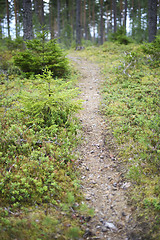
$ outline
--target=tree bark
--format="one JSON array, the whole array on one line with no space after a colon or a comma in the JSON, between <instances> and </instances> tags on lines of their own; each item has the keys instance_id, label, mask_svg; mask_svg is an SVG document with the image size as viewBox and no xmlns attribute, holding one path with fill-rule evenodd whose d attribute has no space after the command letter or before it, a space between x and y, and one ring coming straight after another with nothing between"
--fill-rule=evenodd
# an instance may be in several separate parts
<instances>
[{"instance_id":1,"label":"tree bark","mask_svg":"<svg viewBox=\"0 0 160 240\"><path fill-rule=\"evenodd\" d=\"M9 12L9 4L8 0L6 0L6 4L7 18L7 24L8 36L10 39L10 25Z\"/></svg>"},{"instance_id":2,"label":"tree bark","mask_svg":"<svg viewBox=\"0 0 160 240\"><path fill-rule=\"evenodd\" d=\"M17 4L16 0L14 0L14 9L15 17L15 21L16 35L16 39L18 36L18 27L17 14Z\"/></svg>"},{"instance_id":3,"label":"tree bark","mask_svg":"<svg viewBox=\"0 0 160 240\"><path fill-rule=\"evenodd\" d=\"M126 30L126 26L127 16L127 0L125 0L124 13L124 26Z\"/></svg>"},{"instance_id":4,"label":"tree bark","mask_svg":"<svg viewBox=\"0 0 160 240\"><path fill-rule=\"evenodd\" d=\"M122 25L123 13L123 5L122 0L120 0L120 27Z\"/></svg>"},{"instance_id":5,"label":"tree bark","mask_svg":"<svg viewBox=\"0 0 160 240\"><path fill-rule=\"evenodd\" d=\"M50 18L50 29L51 39L54 39L54 16L53 11L54 7L53 4L53 0L50 0L49 3Z\"/></svg>"},{"instance_id":6,"label":"tree bark","mask_svg":"<svg viewBox=\"0 0 160 240\"><path fill-rule=\"evenodd\" d=\"M81 15L80 11L81 3L80 5L81 1L82 0L76 0L76 47L82 46L81 45L81 31L80 16Z\"/></svg>"},{"instance_id":7,"label":"tree bark","mask_svg":"<svg viewBox=\"0 0 160 240\"><path fill-rule=\"evenodd\" d=\"M95 2L93 1L92 11L92 15L93 27L93 42L95 42Z\"/></svg>"},{"instance_id":8,"label":"tree bark","mask_svg":"<svg viewBox=\"0 0 160 240\"><path fill-rule=\"evenodd\" d=\"M110 9L110 29L112 33L112 18L113 4L113 0L111 0L110 7L111 11Z\"/></svg>"},{"instance_id":9,"label":"tree bark","mask_svg":"<svg viewBox=\"0 0 160 240\"><path fill-rule=\"evenodd\" d=\"M45 24L44 19L44 4L43 0L40 0L40 4L39 8L41 9L39 9L40 15L40 23L43 28Z\"/></svg>"},{"instance_id":10,"label":"tree bark","mask_svg":"<svg viewBox=\"0 0 160 240\"><path fill-rule=\"evenodd\" d=\"M104 33L103 28L104 30L103 21L103 0L100 0L100 8L101 14L100 12L101 17L100 24L100 43L102 46L103 42L103 37Z\"/></svg>"},{"instance_id":11,"label":"tree bark","mask_svg":"<svg viewBox=\"0 0 160 240\"><path fill-rule=\"evenodd\" d=\"M57 0L57 20L58 34L58 41L60 44L60 34L61 36L60 32L60 28L61 30L60 25L60 0Z\"/></svg>"},{"instance_id":12,"label":"tree bark","mask_svg":"<svg viewBox=\"0 0 160 240\"><path fill-rule=\"evenodd\" d=\"M32 7L31 0L23 0L23 32L24 36L23 34L24 41L29 40L31 40L33 38L33 34L32 19Z\"/></svg>"},{"instance_id":13,"label":"tree bark","mask_svg":"<svg viewBox=\"0 0 160 240\"><path fill-rule=\"evenodd\" d=\"M148 0L148 28L149 42L151 42L155 40L155 38L157 31L157 0Z\"/></svg>"},{"instance_id":14,"label":"tree bark","mask_svg":"<svg viewBox=\"0 0 160 240\"><path fill-rule=\"evenodd\" d=\"M112 0L113 5L114 19L114 34L117 30L117 20L116 22L117 14L116 1L117 0Z\"/></svg>"},{"instance_id":15,"label":"tree bark","mask_svg":"<svg viewBox=\"0 0 160 240\"><path fill-rule=\"evenodd\" d=\"M84 29L85 35L85 39L86 41L88 36L87 35L87 26L86 13L86 0L84 0Z\"/></svg>"},{"instance_id":16,"label":"tree bark","mask_svg":"<svg viewBox=\"0 0 160 240\"><path fill-rule=\"evenodd\" d=\"M1 17L0 19L0 39L2 39L2 28L1 21Z\"/></svg>"},{"instance_id":17,"label":"tree bark","mask_svg":"<svg viewBox=\"0 0 160 240\"><path fill-rule=\"evenodd\" d=\"M87 26L88 34L88 40L91 40L90 28L91 20L91 4L90 0L88 0L88 22Z\"/></svg>"}]
</instances>

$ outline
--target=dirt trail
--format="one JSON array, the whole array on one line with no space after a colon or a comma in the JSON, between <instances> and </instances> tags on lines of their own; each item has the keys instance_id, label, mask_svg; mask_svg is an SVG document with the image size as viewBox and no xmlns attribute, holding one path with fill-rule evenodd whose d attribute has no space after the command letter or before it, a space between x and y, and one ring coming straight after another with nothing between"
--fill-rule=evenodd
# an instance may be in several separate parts
<instances>
[{"instance_id":1,"label":"dirt trail","mask_svg":"<svg viewBox=\"0 0 160 240\"><path fill-rule=\"evenodd\" d=\"M85 239L125 240L129 239L127 236L127 225L131 218L131 209L127 204L127 200L125 196L126 191L130 188L130 184L123 179L120 171L119 170L119 164L116 155L117 150L114 143L108 127L103 117L100 113L99 108L101 97L99 93L99 87L103 80L97 65L73 54L69 56L70 60L75 63L76 67L81 74L81 78L79 82L79 87L81 91L81 97L84 101L83 108L80 113L80 118L84 131L85 140L80 149L81 155L80 166L82 174L82 186L88 205L95 209L95 216L89 221L84 238Z\"/></svg>"}]
</instances>

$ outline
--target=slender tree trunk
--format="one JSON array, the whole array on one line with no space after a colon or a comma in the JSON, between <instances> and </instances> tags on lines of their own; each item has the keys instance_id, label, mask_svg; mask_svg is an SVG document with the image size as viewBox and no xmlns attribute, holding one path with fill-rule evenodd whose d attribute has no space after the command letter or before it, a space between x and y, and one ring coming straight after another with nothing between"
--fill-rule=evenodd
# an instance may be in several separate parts
<instances>
[{"instance_id":1,"label":"slender tree trunk","mask_svg":"<svg viewBox=\"0 0 160 240\"><path fill-rule=\"evenodd\" d=\"M83 38L84 34L84 28L85 30L84 21L84 13L83 9L84 11L84 7L81 0L81 22L80 20L81 26L81 38Z\"/></svg>"},{"instance_id":2,"label":"slender tree trunk","mask_svg":"<svg viewBox=\"0 0 160 240\"><path fill-rule=\"evenodd\" d=\"M40 0L40 4L39 9L40 7L39 11L40 15L40 22L42 27L44 27L45 24L44 19L44 4L43 0Z\"/></svg>"},{"instance_id":3,"label":"slender tree trunk","mask_svg":"<svg viewBox=\"0 0 160 240\"><path fill-rule=\"evenodd\" d=\"M132 35L134 38L135 34L135 6L134 2L135 4L134 0L132 0L132 8L131 12L132 24Z\"/></svg>"},{"instance_id":4,"label":"slender tree trunk","mask_svg":"<svg viewBox=\"0 0 160 240\"><path fill-rule=\"evenodd\" d=\"M106 39L104 40L107 40L110 27L110 21L109 20L110 12L108 4L106 4L106 16L107 20L106 18L107 24L106 34L107 32L106 36Z\"/></svg>"},{"instance_id":5,"label":"slender tree trunk","mask_svg":"<svg viewBox=\"0 0 160 240\"><path fill-rule=\"evenodd\" d=\"M122 0L120 0L120 27L122 25L123 13L123 4Z\"/></svg>"},{"instance_id":6,"label":"slender tree trunk","mask_svg":"<svg viewBox=\"0 0 160 240\"><path fill-rule=\"evenodd\" d=\"M58 41L60 44L60 0L57 0L57 20L58 34Z\"/></svg>"},{"instance_id":7,"label":"slender tree trunk","mask_svg":"<svg viewBox=\"0 0 160 240\"><path fill-rule=\"evenodd\" d=\"M75 28L76 30L75 23L75 6L76 5L72 4L71 15L71 24L73 32L73 39L75 40L76 39L75 36Z\"/></svg>"},{"instance_id":8,"label":"slender tree trunk","mask_svg":"<svg viewBox=\"0 0 160 240\"><path fill-rule=\"evenodd\" d=\"M127 16L127 0L125 0L125 4L124 9L125 10L124 15L124 26L126 30L126 26Z\"/></svg>"},{"instance_id":9,"label":"slender tree trunk","mask_svg":"<svg viewBox=\"0 0 160 240\"><path fill-rule=\"evenodd\" d=\"M54 16L53 12L54 8L53 4L53 0L50 0L49 4L50 18L50 29L51 39L54 39Z\"/></svg>"},{"instance_id":10,"label":"slender tree trunk","mask_svg":"<svg viewBox=\"0 0 160 240\"><path fill-rule=\"evenodd\" d=\"M149 42L151 42L155 40L155 38L157 31L157 0L148 0L148 30L149 38Z\"/></svg>"},{"instance_id":11,"label":"slender tree trunk","mask_svg":"<svg viewBox=\"0 0 160 240\"><path fill-rule=\"evenodd\" d=\"M141 32L141 5L140 0L138 0L138 28Z\"/></svg>"},{"instance_id":12,"label":"slender tree trunk","mask_svg":"<svg viewBox=\"0 0 160 240\"><path fill-rule=\"evenodd\" d=\"M2 22L0 17L0 39L2 39L2 27L1 22Z\"/></svg>"},{"instance_id":13,"label":"slender tree trunk","mask_svg":"<svg viewBox=\"0 0 160 240\"><path fill-rule=\"evenodd\" d=\"M103 37L104 33L103 28L104 28L103 23L103 0L100 0L100 10L101 14L100 12L101 17L100 24L100 43L102 46L103 42Z\"/></svg>"},{"instance_id":14,"label":"slender tree trunk","mask_svg":"<svg viewBox=\"0 0 160 240\"><path fill-rule=\"evenodd\" d=\"M81 1L82 0L76 0L76 47L79 47L81 44L81 30L80 19L80 15L81 15L80 11L81 3L80 5Z\"/></svg>"},{"instance_id":15,"label":"slender tree trunk","mask_svg":"<svg viewBox=\"0 0 160 240\"><path fill-rule=\"evenodd\" d=\"M9 12L9 4L8 0L6 0L6 4L7 18L7 24L8 36L10 39L10 25Z\"/></svg>"},{"instance_id":16,"label":"slender tree trunk","mask_svg":"<svg viewBox=\"0 0 160 240\"><path fill-rule=\"evenodd\" d=\"M32 19L32 7L31 0L23 0L23 32L24 36L23 34L24 41L29 40L33 38L33 34Z\"/></svg>"},{"instance_id":17,"label":"slender tree trunk","mask_svg":"<svg viewBox=\"0 0 160 240\"><path fill-rule=\"evenodd\" d=\"M110 9L110 27L112 33L112 18L113 4L113 0L111 0L110 7L111 11Z\"/></svg>"},{"instance_id":18,"label":"slender tree trunk","mask_svg":"<svg viewBox=\"0 0 160 240\"><path fill-rule=\"evenodd\" d=\"M67 23L69 23L69 0L66 0L66 15Z\"/></svg>"},{"instance_id":19,"label":"slender tree trunk","mask_svg":"<svg viewBox=\"0 0 160 240\"><path fill-rule=\"evenodd\" d=\"M91 4L90 0L88 0L88 22L87 26L88 34L88 40L92 39L89 37L91 36L90 31L91 17Z\"/></svg>"},{"instance_id":20,"label":"slender tree trunk","mask_svg":"<svg viewBox=\"0 0 160 240\"><path fill-rule=\"evenodd\" d=\"M92 15L93 27L93 42L95 42L95 1L93 1L92 11Z\"/></svg>"},{"instance_id":21,"label":"slender tree trunk","mask_svg":"<svg viewBox=\"0 0 160 240\"><path fill-rule=\"evenodd\" d=\"M15 21L16 35L16 39L18 36L18 26L17 22L18 24L17 17L17 4L16 0L14 0L14 9L15 17Z\"/></svg>"},{"instance_id":22,"label":"slender tree trunk","mask_svg":"<svg viewBox=\"0 0 160 240\"><path fill-rule=\"evenodd\" d=\"M113 4L114 18L114 34L116 32L117 28L117 20L116 22L117 14L116 1L117 0L112 0Z\"/></svg>"},{"instance_id":23,"label":"slender tree trunk","mask_svg":"<svg viewBox=\"0 0 160 240\"><path fill-rule=\"evenodd\" d=\"M87 32L87 26L86 13L86 0L84 0L84 25L85 35L85 39L86 41L88 37Z\"/></svg>"}]
</instances>

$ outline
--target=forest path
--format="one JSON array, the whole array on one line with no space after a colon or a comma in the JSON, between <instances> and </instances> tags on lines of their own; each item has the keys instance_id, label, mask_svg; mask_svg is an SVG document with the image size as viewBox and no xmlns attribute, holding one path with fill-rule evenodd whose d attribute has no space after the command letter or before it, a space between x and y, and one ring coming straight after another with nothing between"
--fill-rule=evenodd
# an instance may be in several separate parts
<instances>
[{"instance_id":1,"label":"forest path","mask_svg":"<svg viewBox=\"0 0 160 240\"><path fill-rule=\"evenodd\" d=\"M130 238L127 237L127 227L131 217L131 208L127 204L126 192L131 185L123 179L123 175L119 169L119 164L116 158L116 154L117 150L112 137L109 127L101 114L99 109L101 98L99 91L99 89L103 80L99 67L94 63L88 61L87 59L79 57L77 52L68 56L80 73L79 86L81 93L80 98L84 99L83 108L79 113L79 117L82 122L84 133L84 141L79 150L81 155L80 163L79 167L81 171L82 185L83 190L88 206L95 210L95 216L87 223L87 227L84 239L126 240Z\"/></svg>"}]
</instances>

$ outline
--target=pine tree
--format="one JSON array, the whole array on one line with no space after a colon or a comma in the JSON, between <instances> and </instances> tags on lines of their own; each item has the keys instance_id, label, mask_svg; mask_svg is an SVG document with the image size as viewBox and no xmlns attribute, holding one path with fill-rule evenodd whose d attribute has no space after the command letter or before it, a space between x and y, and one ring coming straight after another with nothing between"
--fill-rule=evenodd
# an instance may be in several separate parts
<instances>
[{"instance_id":1,"label":"pine tree","mask_svg":"<svg viewBox=\"0 0 160 240\"><path fill-rule=\"evenodd\" d=\"M80 14L81 16L80 11L81 1L80 0L76 0L76 47L79 47L81 44L81 29L80 18Z\"/></svg>"},{"instance_id":2,"label":"pine tree","mask_svg":"<svg viewBox=\"0 0 160 240\"><path fill-rule=\"evenodd\" d=\"M154 41L157 31L157 0L148 0L148 28L149 38L149 42L150 42Z\"/></svg>"},{"instance_id":3,"label":"pine tree","mask_svg":"<svg viewBox=\"0 0 160 240\"><path fill-rule=\"evenodd\" d=\"M33 74L42 74L45 69L48 68L48 70L52 71L54 77L59 76L57 77L64 76L69 72L69 68L67 58L63 55L62 51L56 42L56 39L51 40L49 41L45 41L48 34L48 32L44 30L43 29L42 33L39 33L35 39L30 40L26 42L26 50L22 52L18 52L15 56L14 58L14 62L16 66L20 67L21 70L26 73L26 76L29 76Z\"/></svg>"},{"instance_id":4,"label":"pine tree","mask_svg":"<svg viewBox=\"0 0 160 240\"><path fill-rule=\"evenodd\" d=\"M31 0L23 0L23 31L24 35L23 37L25 41L27 40L31 40L33 38L33 34L32 19L32 7Z\"/></svg>"}]
</instances>

